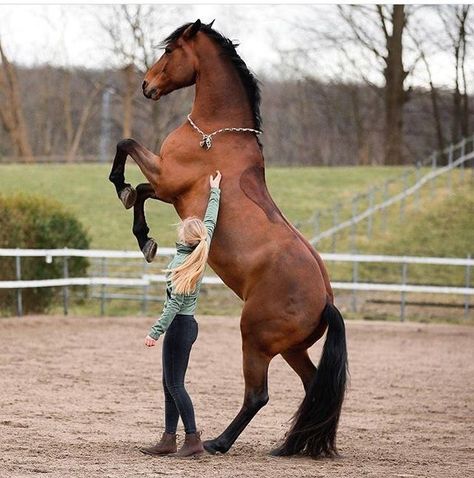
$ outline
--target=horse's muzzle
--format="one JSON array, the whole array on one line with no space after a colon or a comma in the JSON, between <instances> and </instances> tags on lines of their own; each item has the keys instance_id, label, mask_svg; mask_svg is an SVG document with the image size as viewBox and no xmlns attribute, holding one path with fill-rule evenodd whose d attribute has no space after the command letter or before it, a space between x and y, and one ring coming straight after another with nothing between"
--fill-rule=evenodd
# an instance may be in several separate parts
<instances>
[{"instance_id":1,"label":"horse's muzzle","mask_svg":"<svg viewBox=\"0 0 474 478\"><path fill-rule=\"evenodd\" d=\"M157 100L160 98L161 94L160 90L157 88L152 88L148 90L149 89L144 88L143 91L144 96L148 98L156 101Z\"/></svg>"}]
</instances>

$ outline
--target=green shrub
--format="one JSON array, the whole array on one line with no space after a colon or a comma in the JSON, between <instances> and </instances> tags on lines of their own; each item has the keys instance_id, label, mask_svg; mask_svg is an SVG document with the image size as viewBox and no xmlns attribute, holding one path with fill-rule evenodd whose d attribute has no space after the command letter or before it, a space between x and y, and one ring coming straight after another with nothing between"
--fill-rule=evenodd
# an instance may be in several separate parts
<instances>
[{"instance_id":1,"label":"green shrub","mask_svg":"<svg viewBox=\"0 0 474 478\"><path fill-rule=\"evenodd\" d=\"M50 249L66 247L70 248L85 249L89 248L89 238L81 223L58 203L49 199L39 196L16 195L12 196L0 195L0 248L7 248ZM21 259L21 279L26 280L58 278L63 277L63 258L53 258L52 263L48 264L43 257L26 257ZM58 299L61 292L60 288L34 288L22 290L22 296L24 313L39 313L46 312ZM0 290L0 314L16 314L16 290ZM0 257L0 280L16 280L15 258ZM87 273L88 262L86 258L70 258L68 262L69 276L83 276Z\"/></svg>"}]
</instances>

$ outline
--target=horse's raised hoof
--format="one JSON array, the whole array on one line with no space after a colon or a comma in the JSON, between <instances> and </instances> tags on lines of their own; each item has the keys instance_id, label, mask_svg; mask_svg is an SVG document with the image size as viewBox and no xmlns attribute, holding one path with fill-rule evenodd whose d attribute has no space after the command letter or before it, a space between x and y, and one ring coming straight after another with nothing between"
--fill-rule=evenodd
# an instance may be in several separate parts
<instances>
[{"instance_id":1,"label":"horse's raised hoof","mask_svg":"<svg viewBox=\"0 0 474 478\"><path fill-rule=\"evenodd\" d=\"M147 241L142 249L142 252L147 262L150 263L153 261L156 255L157 251L157 244L155 240L151 238L147 240Z\"/></svg>"},{"instance_id":2,"label":"horse's raised hoof","mask_svg":"<svg viewBox=\"0 0 474 478\"><path fill-rule=\"evenodd\" d=\"M126 209L129 209L134 206L137 197L137 193L135 189L131 186L127 185L120 191L119 196L119 197Z\"/></svg>"},{"instance_id":3,"label":"horse's raised hoof","mask_svg":"<svg viewBox=\"0 0 474 478\"><path fill-rule=\"evenodd\" d=\"M224 447L218 444L217 440L208 440L203 442L204 449L209 453L213 455L217 454L218 453L226 453L228 450L228 448L224 448Z\"/></svg>"}]
</instances>

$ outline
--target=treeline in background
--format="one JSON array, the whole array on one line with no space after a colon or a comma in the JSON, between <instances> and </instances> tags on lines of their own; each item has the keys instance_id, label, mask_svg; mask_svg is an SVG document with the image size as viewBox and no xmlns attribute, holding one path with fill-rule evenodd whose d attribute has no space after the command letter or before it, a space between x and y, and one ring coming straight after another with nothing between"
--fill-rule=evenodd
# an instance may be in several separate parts
<instances>
[{"instance_id":1,"label":"treeline in background","mask_svg":"<svg viewBox=\"0 0 474 478\"><path fill-rule=\"evenodd\" d=\"M264 134L262 138L267 165L390 165L414 163L424 159L432 152L473 133L474 117L474 99L471 95L474 82L472 9L469 5L425 6L372 5L363 6L306 7L304 17L284 19L293 40L278 48L278 61L268 70L256 73L261 82ZM117 67L82 68L43 64L26 67L8 55L4 46L0 42L0 162L66 161L110 161L117 141L124 137L133 137L155 151L169 132L184 121L193 101L193 88L178 91L154 104L141 95L141 84L144 73L161 54L158 45L165 35L189 17L181 11L162 6L109 6L97 23L109 41L110 53L117 61ZM446 67L451 84L436 83L433 58L440 54L447 59ZM236 16L236 24L248 26L252 19ZM220 29L231 38L232 26Z\"/></svg>"}]
</instances>

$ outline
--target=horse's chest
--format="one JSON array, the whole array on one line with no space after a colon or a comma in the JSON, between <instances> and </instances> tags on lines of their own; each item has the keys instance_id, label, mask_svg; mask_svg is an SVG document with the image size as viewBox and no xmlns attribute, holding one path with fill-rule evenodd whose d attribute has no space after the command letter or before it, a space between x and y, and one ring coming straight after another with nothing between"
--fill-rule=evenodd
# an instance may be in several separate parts
<instances>
[{"instance_id":1,"label":"horse's chest","mask_svg":"<svg viewBox=\"0 0 474 478\"><path fill-rule=\"evenodd\" d=\"M176 163L180 164L184 162L189 161L193 151L192 145L188 138L184 135L175 134L173 133L167 137L163 143L160 153L163 166L176 164Z\"/></svg>"}]
</instances>

